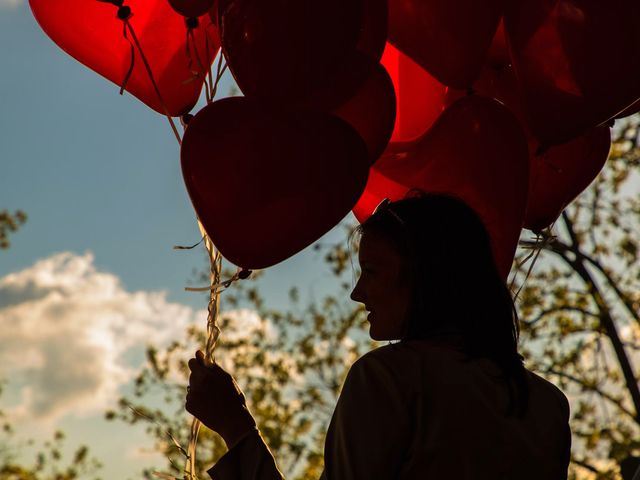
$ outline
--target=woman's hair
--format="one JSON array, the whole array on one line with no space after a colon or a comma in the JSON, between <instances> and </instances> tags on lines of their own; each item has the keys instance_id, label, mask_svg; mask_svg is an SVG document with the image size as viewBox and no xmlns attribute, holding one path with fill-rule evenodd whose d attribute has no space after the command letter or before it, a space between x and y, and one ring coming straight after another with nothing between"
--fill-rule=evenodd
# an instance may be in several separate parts
<instances>
[{"instance_id":1,"label":"woman's hair","mask_svg":"<svg viewBox=\"0 0 640 480\"><path fill-rule=\"evenodd\" d=\"M500 366L508 382L510 401L506 415L524 416L528 403L528 386L522 357L518 352L519 327L517 314L510 292L498 271L493 256L490 238L483 223L475 211L462 201L452 196L412 191L406 198L396 202L384 201L374 213L358 227L357 232L362 235L375 233L386 239L405 261L404 271L413 285L412 302L403 340L423 339L446 333L453 333L463 336L465 352L469 358L490 358Z\"/></svg>"}]
</instances>

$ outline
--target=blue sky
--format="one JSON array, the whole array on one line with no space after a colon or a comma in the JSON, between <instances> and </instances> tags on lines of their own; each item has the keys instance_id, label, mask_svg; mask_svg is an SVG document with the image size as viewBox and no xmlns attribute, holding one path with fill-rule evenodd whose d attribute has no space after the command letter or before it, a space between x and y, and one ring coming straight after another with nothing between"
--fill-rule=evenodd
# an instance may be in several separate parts
<instances>
[{"instance_id":1,"label":"blue sky","mask_svg":"<svg viewBox=\"0 0 640 480\"><path fill-rule=\"evenodd\" d=\"M204 267L203 250L175 251L171 246L194 244L200 237L180 171L178 146L165 119L129 95L119 96L117 87L63 53L38 27L25 0L0 0L0 162L0 209L27 211L29 221L11 239L12 249L0 252L0 325L5 333L0 336L0 376L9 380L8 391L0 400L0 406L16 414L22 434L35 436L59 425L69 433L69 444L92 443L90 439L101 438L91 449L105 462L103 478L133 478L140 465L152 460L125 453L146 441L144 435L130 427L103 422L101 413L126 385L132 370L138 367L145 339L165 341L190 322L205 321L201 310L206 306L204 296L182 291L194 268ZM260 286L269 303L278 309L286 306L288 288L296 284L304 297L317 297L333 289L331 276L316 253L310 249L270 269ZM343 229L337 228L325 238L331 241L346 239ZM233 82L227 76L220 90L227 93ZM74 331L79 339L69 343Z\"/></svg>"}]
</instances>

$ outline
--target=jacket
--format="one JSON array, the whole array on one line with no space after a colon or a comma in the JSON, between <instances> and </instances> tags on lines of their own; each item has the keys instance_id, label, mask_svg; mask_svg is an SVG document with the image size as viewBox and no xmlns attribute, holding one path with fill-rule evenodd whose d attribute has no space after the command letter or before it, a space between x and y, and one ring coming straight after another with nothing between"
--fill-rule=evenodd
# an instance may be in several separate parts
<instances>
[{"instance_id":1,"label":"jacket","mask_svg":"<svg viewBox=\"0 0 640 480\"><path fill-rule=\"evenodd\" d=\"M420 340L388 345L369 352L353 364L346 378L327 433L325 445L325 469L320 480L409 479L485 480L566 480L570 455L571 433L569 426L569 405L566 397L556 386L532 372L526 371L530 394L528 410L523 419L505 416L509 397L507 384L501 377L501 370L493 361L484 358L469 360L460 349L451 344L428 340ZM209 473L213 480L273 480L282 478L273 458L257 430L246 437L222 457Z\"/></svg>"}]
</instances>

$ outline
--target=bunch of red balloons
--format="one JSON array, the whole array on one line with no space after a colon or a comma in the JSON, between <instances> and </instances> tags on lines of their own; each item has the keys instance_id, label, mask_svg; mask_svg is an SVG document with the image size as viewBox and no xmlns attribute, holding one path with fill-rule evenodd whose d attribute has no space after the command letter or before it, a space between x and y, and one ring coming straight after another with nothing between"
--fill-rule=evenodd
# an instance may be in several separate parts
<instances>
[{"instance_id":1,"label":"bunch of red balloons","mask_svg":"<svg viewBox=\"0 0 640 480\"><path fill-rule=\"evenodd\" d=\"M161 113L182 116L194 106L219 45L243 96L211 102L189 121L182 143L181 160L187 190L206 230L225 258L245 268L262 268L278 263L310 244L340 221L352 208L359 221L367 218L382 198L400 199L412 188L458 195L481 215L492 237L495 259L503 276L507 277L522 227L538 232L553 223L565 206L593 180L606 161L610 145L609 125L615 119L640 110L640 3L632 0L483 0L277 0L55 0L30 0L34 14L50 37L73 56L124 88ZM147 59L130 62L135 41L141 43ZM135 26L138 39L127 35L122 22Z\"/></svg>"}]
</instances>

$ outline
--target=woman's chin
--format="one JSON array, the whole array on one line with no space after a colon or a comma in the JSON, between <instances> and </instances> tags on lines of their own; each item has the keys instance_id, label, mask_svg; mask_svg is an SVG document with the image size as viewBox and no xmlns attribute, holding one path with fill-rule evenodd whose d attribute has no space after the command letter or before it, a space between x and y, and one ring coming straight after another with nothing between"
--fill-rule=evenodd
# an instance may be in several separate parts
<instances>
[{"instance_id":1,"label":"woman's chin","mask_svg":"<svg viewBox=\"0 0 640 480\"><path fill-rule=\"evenodd\" d=\"M388 335L385 335L384 332L380 332L375 326L375 325L371 324L370 326L369 335L372 340L378 341L382 341L389 340Z\"/></svg>"},{"instance_id":2,"label":"woman's chin","mask_svg":"<svg viewBox=\"0 0 640 480\"><path fill-rule=\"evenodd\" d=\"M379 341L388 341L399 340L403 336L396 331L382 330L375 323L370 323L369 335L372 340Z\"/></svg>"}]
</instances>

